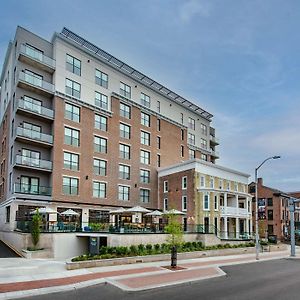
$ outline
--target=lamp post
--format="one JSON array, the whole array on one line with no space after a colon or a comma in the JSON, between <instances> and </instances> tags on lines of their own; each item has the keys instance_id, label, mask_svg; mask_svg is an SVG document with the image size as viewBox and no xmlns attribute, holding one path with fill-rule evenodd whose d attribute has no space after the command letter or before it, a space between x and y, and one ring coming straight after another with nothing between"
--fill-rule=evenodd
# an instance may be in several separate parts
<instances>
[{"instance_id":1,"label":"lamp post","mask_svg":"<svg viewBox=\"0 0 300 300\"><path fill-rule=\"evenodd\" d=\"M274 159L278 159L281 157L279 156L274 156L266 158L256 169L255 167L255 229L256 247L256 260L259 260L259 240L258 223L258 171L260 167L262 167L263 164L269 160Z\"/></svg>"}]
</instances>

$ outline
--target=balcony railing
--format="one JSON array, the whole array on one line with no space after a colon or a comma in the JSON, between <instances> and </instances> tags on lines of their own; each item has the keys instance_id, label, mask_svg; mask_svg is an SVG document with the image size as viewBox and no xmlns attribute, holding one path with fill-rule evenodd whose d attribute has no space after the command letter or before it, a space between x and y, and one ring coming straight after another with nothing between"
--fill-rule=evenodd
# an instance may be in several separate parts
<instances>
[{"instance_id":1,"label":"balcony railing","mask_svg":"<svg viewBox=\"0 0 300 300\"><path fill-rule=\"evenodd\" d=\"M40 115L45 117L53 119L54 117L54 111L45 107L42 106L23 99L19 99L17 107L24 110Z\"/></svg>"},{"instance_id":2,"label":"balcony railing","mask_svg":"<svg viewBox=\"0 0 300 300\"><path fill-rule=\"evenodd\" d=\"M219 152L211 149L211 155L215 157L219 157Z\"/></svg>"},{"instance_id":3,"label":"balcony railing","mask_svg":"<svg viewBox=\"0 0 300 300\"><path fill-rule=\"evenodd\" d=\"M25 44L22 44L20 48L20 53L34 60L44 64L54 69L55 67L55 60L43 54L42 52L35 49Z\"/></svg>"},{"instance_id":4,"label":"balcony railing","mask_svg":"<svg viewBox=\"0 0 300 300\"><path fill-rule=\"evenodd\" d=\"M51 196L52 188L38 185L33 185L21 183L15 183L14 186L14 193L26 194L35 195L47 196Z\"/></svg>"},{"instance_id":5,"label":"balcony railing","mask_svg":"<svg viewBox=\"0 0 300 300\"><path fill-rule=\"evenodd\" d=\"M28 84L37 88L39 88L48 92L49 93L53 94L54 92L54 85L50 83L45 81L39 77L28 73L22 72L20 72L19 75L19 79L20 81L28 83Z\"/></svg>"},{"instance_id":6,"label":"balcony railing","mask_svg":"<svg viewBox=\"0 0 300 300\"><path fill-rule=\"evenodd\" d=\"M236 216L236 217L241 216L239 217L243 216L245 217L249 215L251 213L247 211L248 210L244 208L232 207L226 206L228 207L220 206L220 211L221 215L225 215Z\"/></svg>"},{"instance_id":7,"label":"balcony railing","mask_svg":"<svg viewBox=\"0 0 300 300\"><path fill-rule=\"evenodd\" d=\"M214 143L215 144L219 144L219 138L217 138L214 136L210 135L210 141Z\"/></svg>"},{"instance_id":8,"label":"balcony railing","mask_svg":"<svg viewBox=\"0 0 300 300\"><path fill-rule=\"evenodd\" d=\"M52 162L50 161L39 159L28 157L21 155L16 155L15 162L16 165L18 165L30 167L39 169L52 170Z\"/></svg>"},{"instance_id":9,"label":"balcony railing","mask_svg":"<svg viewBox=\"0 0 300 300\"><path fill-rule=\"evenodd\" d=\"M20 127L17 127L16 132L16 136L18 136L30 139L37 141L44 142L44 143L53 144L53 136L29 129L24 128Z\"/></svg>"}]
</instances>

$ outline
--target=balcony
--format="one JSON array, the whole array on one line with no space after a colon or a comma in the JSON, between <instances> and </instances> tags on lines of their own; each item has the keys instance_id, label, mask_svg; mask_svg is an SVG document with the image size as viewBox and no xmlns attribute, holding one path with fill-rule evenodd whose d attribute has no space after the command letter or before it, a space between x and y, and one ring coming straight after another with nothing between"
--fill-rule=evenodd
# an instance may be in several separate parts
<instances>
[{"instance_id":1,"label":"balcony","mask_svg":"<svg viewBox=\"0 0 300 300\"><path fill-rule=\"evenodd\" d=\"M15 183L14 186L14 193L25 194L34 195L47 196L51 196L52 188L38 185L32 185L20 183Z\"/></svg>"},{"instance_id":2,"label":"balcony","mask_svg":"<svg viewBox=\"0 0 300 300\"><path fill-rule=\"evenodd\" d=\"M45 55L40 51L36 49L25 44L22 44L20 48L19 56L19 60L23 62L39 69L41 69L51 74L53 74L55 70L55 60Z\"/></svg>"},{"instance_id":3,"label":"balcony","mask_svg":"<svg viewBox=\"0 0 300 300\"><path fill-rule=\"evenodd\" d=\"M219 152L211 149L211 154L210 152L211 156L212 156L216 158L219 158Z\"/></svg>"},{"instance_id":4,"label":"balcony","mask_svg":"<svg viewBox=\"0 0 300 300\"><path fill-rule=\"evenodd\" d=\"M41 119L46 119L52 121L54 118L54 111L50 109L45 107L31 102L23 99L19 99L17 105L17 110L27 115Z\"/></svg>"},{"instance_id":5,"label":"balcony","mask_svg":"<svg viewBox=\"0 0 300 300\"><path fill-rule=\"evenodd\" d=\"M219 145L219 139L214 136L210 135L210 144L213 145Z\"/></svg>"},{"instance_id":6,"label":"balcony","mask_svg":"<svg viewBox=\"0 0 300 300\"><path fill-rule=\"evenodd\" d=\"M15 166L20 167L28 168L37 170L51 172L52 170L52 162L50 161L34 158L24 156L20 155L16 155L15 160Z\"/></svg>"},{"instance_id":7,"label":"balcony","mask_svg":"<svg viewBox=\"0 0 300 300\"><path fill-rule=\"evenodd\" d=\"M220 212L221 216L241 217L245 218L251 216L251 213L247 211L248 210L244 208L232 207L226 206L228 207L220 206Z\"/></svg>"},{"instance_id":8,"label":"balcony","mask_svg":"<svg viewBox=\"0 0 300 300\"><path fill-rule=\"evenodd\" d=\"M54 94L55 89L53 84L45 81L40 77L21 71L19 74L18 86L20 87L36 93L39 94L52 97Z\"/></svg>"},{"instance_id":9,"label":"balcony","mask_svg":"<svg viewBox=\"0 0 300 300\"><path fill-rule=\"evenodd\" d=\"M25 141L30 143L37 144L47 147L52 147L53 143L53 136L48 134L46 134L36 131L33 130L20 127L17 127L16 132L16 137L18 140Z\"/></svg>"}]
</instances>

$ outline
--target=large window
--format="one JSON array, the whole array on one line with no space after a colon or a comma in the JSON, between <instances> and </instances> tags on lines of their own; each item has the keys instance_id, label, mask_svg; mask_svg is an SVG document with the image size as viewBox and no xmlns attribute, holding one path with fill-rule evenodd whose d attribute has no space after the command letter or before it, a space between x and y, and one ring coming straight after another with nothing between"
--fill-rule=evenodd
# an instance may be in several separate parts
<instances>
[{"instance_id":1,"label":"large window","mask_svg":"<svg viewBox=\"0 0 300 300\"><path fill-rule=\"evenodd\" d=\"M95 78L95 83L105 88L108 88L108 76L107 74L100 71L96 69Z\"/></svg>"},{"instance_id":2,"label":"large window","mask_svg":"<svg viewBox=\"0 0 300 300\"><path fill-rule=\"evenodd\" d=\"M94 151L97 152L103 153L107 153L107 139L101 137L95 136L94 137Z\"/></svg>"},{"instance_id":3,"label":"large window","mask_svg":"<svg viewBox=\"0 0 300 300\"><path fill-rule=\"evenodd\" d=\"M207 135L207 125L201 123L201 132L203 135Z\"/></svg>"},{"instance_id":4,"label":"large window","mask_svg":"<svg viewBox=\"0 0 300 300\"><path fill-rule=\"evenodd\" d=\"M146 189L140 189L140 202L145 203L149 203L150 201L150 190Z\"/></svg>"},{"instance_id":5,"label":"large window","mask_svg":"<svg viewBox=\"0 0 300 300\"><path fill-rule=\"evenodd\" d=\"M150 183L150 171L148 170L140 169L140 182L143 183Z\"/></svg>"},{"instance_id":6,"label":"large window","mask_svg":"<svg viewBox=\"0 0 300 300\"><path fill-rule=\"evenodd\" d=\"M80 122L80 108L71 104L67 103L65 103L65 118L71 120L75 122Z\"/></svg>"},{"instance_id":7,"label":"large window","mask_svg":"<svg viewBox=\"0 0 300 300\"><path fill-rule=\"evenodd\" d=\"M118 199L124 201L129 201L130 197L130 187L121 185L119 185L118 188Z\"/></svg>"},{"instance_id":8,"label":"large window","mask_svg":"<svg viewBox=\"0 0 300 300\"><path fill-rule=\"evenodd\" d=\"M102 182L100 182L94 181L93 184L93 197L98 198L106 198L106 183Z\"/></svg>"},{"instance_id":9,"label":"large window","mask_svg":"<svg viewBox=\"0 0 300 300\"><path fill-rule=\"evenodd\" d=\"M77 147L79 147L80 141L79 134L80 136L79 130L74 129L67 127L65 127L64 134L64 142L65 144Z\"/></svg>"},{"instance_id":10,"label":"large window","mask_svg":"<svg viewBox=\"0 0 300 300\"><path fill-rule=\"evenodd\" d=\"M95 128L103 131L107 131L107 117L102 116L97 114L95 114Z\"/></svg>"},{"instance_id":11,"label":"large window","mask_svg":"<svg viewBox=\"0 0 300 300\"><path fill-rule=\"evenodd\" d=\"M66 62L66 66L67 70L75 74L80 76L81 74L81 61L72 56L68 54L67 55Z\"/></svg>"},{"instance_id":12,"label":"large window","mask_svg":"<svg viewBox=\"0 0 300 300\"><path fill-rule=\"evenodd\" d=\"M195 130L195 119L194 119L190 117L188 119L188 127L193 130Z\"/></svg>"},{"instance_id":13,"label":"large window","mask_svg":"<svg viewBox=\"0 0 300 300\"><path fill-rule=\"evenodd\" d=\"M76 171L79 170L79 155L77 154L72 153L68 152L64 152L64 167L65 169L74 170Z\"/></svg>"},{"instance_id":14,"label":"large window","mask_svg":"<svg viewBox=\"0 0 300 300\"><path fill-rule=\"evenodd\" d=\"M141 125L148 127L150 127L150 115L147 114L143 112L141 112Z\"/></svg>"},{"instance_id":15,"label":"large window","mask_svg":"<svg viewBox=\"0 0 300 300\"><path fill-rule=\"evenodd\" d=\"M207 193L208 194L204 194L203 205L204 210L209 210L209 194Z\"/></svg>"},{"instance_id":16,"label":"large window","mask_svg":"<svg viewBox=\"0 0 300 300\"><path fill-rule=\"evenodd\" d=\"M81 85L78 83L69 79L66 79L66 94L69 95L74 96L72 97L80 98L81 92Z\"/></svg>"},{"instance_id":17,"label":"large window","mask_svg":"<svg viewBox=\"0 0 300 300\"><path fill-rule=\"evenodd\" d=\"M119 179L130 180L130 168L129 166L120 164L119 167Z\"/></svg>"},{"instance_id":18,"label":"large window","mask_svg":"<svg viewBox=\"0 0 300 300\"><path fill-rule=\"evenodd\" d=\"M128 98L131 98L131 87L122 82L120 82L120 93L123 97L124 96Z\"/></svg>"},{"instance_id":19,"label":"large window","mask_svg":"<svg viewBox=\"0 0 300 300\"><path fill-rule=\"evenodd\" d=\"M142 105L149 108L150 106L150 97L147 95L143 93L141 93L141 105Z\"/></svg>"},{"instance_id":20,"label":"large window","mask_svg":"<svg viewBox=\"0 0 300 300\"><path fill-rule=\"evenodd\" d=\"M195 135L190 133L188 133L188 143L192 145L195 145Z\"/></svg>"},{"instance_id":21,"label":"large window","mask_svg":"<svg viewBox=\"0 0 300 300\"><path fill-rule=\"evenodd\" d=\"M79 179L77 178L67 177L63 177L63 194L68 195L78 195L78 193Z\"/></svg>"},{"instance_id":22,"label":"large window","mask_svg":"<svg viewBox=\"0 0 300 300\"><path fill-rule=\"evenodd\" d=\"M36 86L40 86L41 87L43 83L43 76L42 76L31 71L26 69L24 72L25 81L30 83Z\"/></svg>"},{"instance_id":23,"label":"large window","mask_svg":"<svg viewBox=\"0 0 300 300\"><path fill-rule=\"evenodd\" d=\"M121 138L130 139L130 126L122 123L120 123L120 136Z\"/></svg>"},{"instance_id":24,"label":"large window","mask_svg":"<svg viewBox=\"0 0 300 300\"><path fill-rule=\"evenodd\" d=\"M141 132L141 144L145 145L150 146L150 133L142 131Z\"/></svg>"},{"instance_id":25,"label":"large window","mask_svg":"<svg viewBox=\"0 0 300 300\"><path fill-rule=\"evenodd\" d=\"M39 194L40 192L39 178L26 176L21 176L21 180L20 187L19 189L21 193L32 194Z\"/></svg>"},{"instance_id":26,"label":"large window","mask_svg":"<svg viewBox=\"0 0 300 300\"><path fill-rule=\"evenodd\" d=\"M131 117L131 107L127 105L123 104L125 103L120 103L120 116L125 118L130 119Z\"/></svg>"},{"instance_id":27,"label":"large window","mask_svg":"<svg viewBox=\"0 0 300 300\"><path fill-rule=\"evenodd\" d=\"M104 160L94 158L93 163L93 167L94 173L95 175L106 176L107 174L107 162Z\"/></svg>"},{"instance_id":28,"label":"large window","mask_svg":"<svg viewBox=\"0 0 300 300\"><path fill-rule=\"evenodd\" d=\"M144 164L148 164L149 166L150 162L150 152L143 150L141 150L140 153L140 163Z\"/></svg>"},{"instance_id":29,"label":"large window","mask_svg":"<svg viewBox=\"0 0 300 300\"><path fill-rule=\"evenodd\" d=\"M119 156L122 160L123 159L129 160L130 158L130 147L129 145L119 144Z\"/></svg>"},{"instance_id":30,"label":"large window","mask_svg":"<svg viewBox=\"0 0 300 300\"><path fill-rule=\"evenodd\" d=\"M95 106L99 107L106 110L108 109L108 97L105 95L98 92L95 92Z\"/></svg>"}]
</instances>

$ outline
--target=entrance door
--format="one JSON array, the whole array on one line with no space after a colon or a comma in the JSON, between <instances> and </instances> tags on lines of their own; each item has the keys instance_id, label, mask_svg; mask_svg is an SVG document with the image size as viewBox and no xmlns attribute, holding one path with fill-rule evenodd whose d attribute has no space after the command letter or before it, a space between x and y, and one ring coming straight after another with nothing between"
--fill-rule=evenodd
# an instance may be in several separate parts
<instances>
[{"instance_id":1,"label":"entrance door","mask_svg":"<svg viewBox=\"0 0 300 300\"><path fill-rule=\"evenodd\" d=\"M204 229L205 233L209 233L209 217L205 217L204 220Z\"/></svg>"},{"instance_id":2,"label":"entrance door","mask_svg":"<svg viewBox=\"0 0 300 300\"><path fill-rule=\"evenodd\" d=\"M244 222L244 220L239 220L239 226L240 234L244 235L245 231Z\"/></svg>"}]
</instances>

